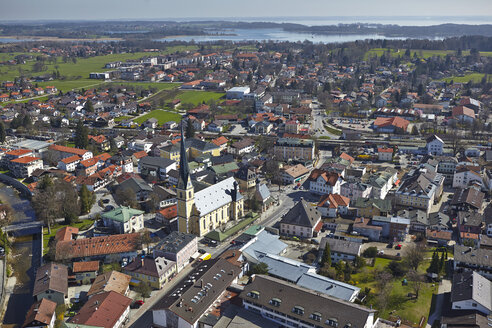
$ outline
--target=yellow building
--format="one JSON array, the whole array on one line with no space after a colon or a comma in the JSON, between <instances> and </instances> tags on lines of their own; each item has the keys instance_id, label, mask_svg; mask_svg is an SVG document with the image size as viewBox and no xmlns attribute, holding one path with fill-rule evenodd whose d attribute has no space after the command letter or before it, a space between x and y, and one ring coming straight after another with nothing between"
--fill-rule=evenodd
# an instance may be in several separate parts
<instances>
[{"instance_id":1,"label":"yellow building","mask_svg":"<svg viewBox=\"0 0 492 328\"><path fill-rule=\"evenodd\" d=\"M130 284L133 285L137 285L143 282L156 289L161 289L166 282L175 275L177 269L176 262L160 257L153 258L151 257L140 258L142 259L137 258L123 269L124 273L132 277Z\"/></svg>"},{"instance_id":2,"label":"yellow building","mask_svg":"<svg viewBox=\"0 0 492 328\"><path fill-rule=\"evenodd\" d=\"M177 200L178 228L180 232L193 234L198 236L202 236L213 230L221 227L231 220L237 220L243 216L243 198L239 191L237 182L231 177L201 190L195 193L193 185L190 177L185 145L183 136L180 148L180 160L179 179L177 189Z\"/></svg>"},{"instance_id":3,"label":"yellow building","mask_svg":"<svg viewBox=\"0 0 492 328\"><path fill-rule=\"evenodd\" d=\"M220 156L221 148L215 144L196 139L190 139L185 141L186 154L187 154L189 158L194 159L205 155L209 155L213 157ZM181 148L180 143L175 143L177 144L167 146L160 148L160 157L162 157L173 160L179 163L181 154Z\"/></svg>"}]
</instances>

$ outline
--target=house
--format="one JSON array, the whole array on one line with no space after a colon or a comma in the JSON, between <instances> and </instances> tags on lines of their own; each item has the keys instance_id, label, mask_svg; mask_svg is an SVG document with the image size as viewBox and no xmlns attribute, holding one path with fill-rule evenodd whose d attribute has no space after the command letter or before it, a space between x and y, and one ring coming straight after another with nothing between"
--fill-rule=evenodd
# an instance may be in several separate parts
<instances>
[{"instance_id":1,"label":"house","mask_svg":"<svg viewBox=\"0 0 492 328\"><path fill-rule=\"evenodd\" d=\"M273 202L274 200L271 195L270 191L266 184L262 184L258 183L256 185L255 197L254 195L255 200L261 204L261 210L264 211L268 209Z\"/></svg>"},{"instance_id":2,"label":"house","mask_svg":"<svg viewBox=\"0 0 492 328\"><path fill-rule=\"evenodd\" d=\"M348 212L348 208L350 201L349 197L345 197L338 194L330 194L332 193L322 196L316 207L318 211L322 214L323 217L327 217L334 218L338 215L346 215Z\"/></svg>"},{"instance_id":3,"label":"house","mask_svg":"<svg viewBox=\"0 0 492 328\"><path fill-rule=\"evenodd\" d=\"M360 255L361 249L361 243L352 241L323 237L320 242L319 249L322 254L327 244L330 248L330 252L331 258L332 263L336 263L341 260L346 261L344 262L354 261L356 257Z\"/></svg>"},{"instance_id":4,"label":"house","mask_svg":"<svg viewBox=\"0 0 492 328\"><path fill-rule=\"evenodd\" d=\"M77 176L90 176L97 172L99 162L99 158L94 157L86 160L81 160L78 165L76 170Z\"/></svg>"},{"instance_id":5,"label":"house","mask_svg":"<svg viewBox=\"0 0 492 328\"><path fill-rule=\"evenodd\" d=\"M143 124L144 127L154 129L158 127L158 119L154 118L148 118Z\"/></svg>"},{"instance_id":6,"label":"house","mask_svg":"<svg viewBox=\"0 0 492 328\"><path fill-rule=\"evenodd\" d=\"M75 316L68 320L68 322L85 327L118 328L122 327L129 315L130 305L133 300L125 296L121 295L116 292L111 291L96 295L86 302Z\"/></svg>"},{"instance_id":7,"label":"house","mask_svg":"<svg viewBox=\"0 0 492 328\"><path fill-rule=\"evenodd\" d=\"M317 235L321 228L322 227L321 214L316 208L303 199L302 199L294 205L282 218L280 222L280 233L287 235L296 236L302 238L311 238Z\"/></svg>"},{"instance_id":8,"label":"house","mask_svg":"<svg viewBox=\"0 0 492 328\"><path fill-rule=\"evenodd\" d=\"M256 173L247 166L245 166L247 165L243 166L236 172L234 176L236 180L237 180L239 184L240 190L245 191L255 187L257 178Z\"/></svg>"},{"instance_id":9,"label":"house","mask_svg":"<svg viewBox=\"0 0 492 328\"><path fill-rule=\"evenodd\" d=\"M64 304L68 296L68 268L64 265L51 262L39 267L36 272L33 291L33 296L39 301L46 298L59 304Z\"/></svg>"},{"instance_id":10,"label":"house","mask_svg":"<svg viewBox=\"0 0 492 328\"><path fill-rule=\"evenodd\" d=\"M442 139L435 135L432 135L426 139L426 146L427 154L434 155L439 155L439 156L443 154L443 151L444 143Z\"/></svg>"},{"instance_id":11,"label":"house","mask_svg":"<svg viewBox=\"0 0 492 328\"><path fill-rule=\"evenodd\" d=\"M124 207L117 208L108 212L102 213L101 217L105 226L111 228L119 234L132 233L140 231L144 228L143 211L123 206Z\"/></svg>"},{"instance_id":12,"label":"house","mask_svg":"<svg viewBox=\"0 0 492 328\"><path fill-rule=\"evenodd\" d=\"M217 260L205 261L187 276L185 276L180 284L157 302L152 309L153 324L158 327L178 328L191 328L204 326L212 326L199 323L199 321L202 317L217 302L222 302L220 297L227 297L226 290L230 285L236 282L238 278L242 273L241 267L234 261L229 261L223 258ZM200 280L194 280L197 276ZM175 291L179 291L178 295Z\"/></svg>"},{"instance_id":13,"label":"house","mask_svg":"<svg viewBox=\"0 0 492 328\"><path fill-rule=\"evenodd\" d=\"M463 189L469 187L472 183L476 182L479 186L484 186L483 179L480 173L480 166L457 166L453 178L453 188L458 188Z\"/></svg>"},{"instance_id":14,"label":"house","mask_svg":"<svg viewBox=\"0 0 492 328\"><path fill-rule=\"evenodd\" d=\"M274 145L274 153L277 158L284 161L297 159L298 160L307 160L312 161L315 157L314 141L309 139L287 138L279 138Z\"/></svg>"},{"instance_id":15,"label":"house","mask_svg":"<svg viewBox=\"0 0 492 328\"><path fill-rule=\"evenodd\" d=\"M26 315L22 328L53 328L55 323L56 316L55 314L55 310L58 304L45 298L40 299L42 300L36 302L32 304L29 310Z\"/></svg>"},{"instance_id":16,"label":"house","mask_svg":"<svg viewBox=\"0 0 492 328\"><path fill-rule=\"evenodd\" d=\"M382 231L382 227L380 226L370 224L370 219L366 218L356 218L353 223L352 230L362 236L369 238L370 241L379 241L381 236Z\"/></svg>"},{"instance_id":17,"label":"house","mask_svg":"<svg viewBox=\"0 0 492 328\"><path fill-rule=\"evenodd\" d=\"M271 327L281 326L298 327L357 327L366 328L373 327L374 317L376 311L350 302L332 297L325 294L272 277L263 275L254 275L249 283L240 294L245 309L255 313L272 322Z\"/></svg>"},{"instance_id":18,"label":"house","mask_svg":"<svg viewBox=\"0 0 492 328\"><path fill-rule=\"evenodd\" d=\"M141 158L138 164L139 172L144 176L150 175L162 180L166 178L169 171L177 169L177 163L170 159L159 157L147 156L142 158Z\"/></svg>"},{"instance_id":19,"label":"house","mask_svg":"<svg viewBox=\"0 0 492 328\"><path fill-rule=\"evenodd\" d=\"M101 151L106 151L110 150L110 143L108 139L103 135L101 135L103 134L95 136L91 135L88 136L89 142L89 144L96 146Z\"/></svg>"},{"instance_id":20,"label":"house","mask_svg":"<svg viewBox=\"0 0 492 328\"><path fill-rule=\"evenodd\" d=\"M120 183L117 187L119 189L125 190L126 189L130 189L135 193L137 202L138 201L143 201L147 200L149 196L153 191L152 187L148 186L150 185L144 181L141 177L137 176L133 176L128 179Z\"/></svg>"},{"instance_id":21,"label":"house","mask_svg":"<svg viewBox=\"0 0 492 328\"><path fill-rule=\"evenodd\" d=\"M459 232L463 232L475 234L480 234L485 224L483 215L479 213L474 212L462 211L457 212L457 224Z\"/></svg>"},{"instance_id":22,"label":"house","mask_svg":"<svg viewBox=\"0 0 492 328\"><path fill-rule=\"evenodd\" d=\"M421 169L417 170L413 170L405 175L401 184L395 193L396 203L398 205L408 208L408 207L422 209L429 213L432 205L439 199L442 193L444 181L444 177L440 174L426 169Z\"/></svg>"},{"instance_id":23,"label":"house","mask_svg":"<svg viewBox=\"0 0 492 328\"><path fill-rule=\"evenodd\" d=\"M43 168L43 162L40 157L25 156L10 160L8 167L10 171L15 177L20 178L27 178L31 176L35 170Z\"/></svg>"},{"instance_id":24,"label":"house","mask_svg":"<svg viewBox=\"0 0 492 328\"><path fill-rule=\"evenodd\" d=\"M410 122L400 117L379 117L372 123L372 127L376 132L383 133L403 133L407 131L407 128Z\"/></svg>"},{"instance_id":25,"label":"house","mask_svg":"<svg viewBox=\"0 0 492 328\"><path fill-rule=\"evenodd\" d=\"M320 169L314 169L310 174L308 178L309 184L309 189L311 193L320 194L322 195L327 194L340 194L340 188L342 180L338 173L328 171Z\"/></svg>"},{"instance_id":26,"label":"house","mask_svg":"<svg viewBox=\"0 0 492 328\"><path fill-rule=\"evenodd\" d=\"M213 138L212 143L219 147L221 151L227 149L227 144L229 141L226 137L222 136L215 138L214 140Z\"/></svg>"},{"instance_id":27,"label":"house","mask_svg":"<svg viewBox=\"0 0 492 328\"><path fill-rule=\"evenodd\" d=\"M404 241L406 236L409 232L410 226L410 219L397 216L393 216L389 217L385 216L374 216L372 219L372 225L378 226L382 226L381 237L394 242L399 241Z\"/></svg>"},{"instance_id":28,"label":"house","mask_svg":"<svg viewBox=\"0 0 492 328\"><path fill-rule=\"evenodd\" d=\"M173 205L168 206L161 209L157 211L156 216L155 218L157 222L161 223L165 226L163 227L168 227L169 229L174 231L177 230L177 204L173 204Z\"/></svg>"},{"instance_id":29,"label":"house","mask_svg":"<svg viewBox=\"0 0 492 328\"><path fill-rule=\"evenodd\" d=\"M307 177L309 173L309 169L308 169L301 164L296 164L298 165L289 166L287 165L283 167L280 171L280 177L283 184L287 185L296 183L300 183L305 177Z\"/></svg>"},{"instance_id":30,"label":"house","mask_svg":"<svg viewBox=\"0 0 492 328\"><path fill-rule=\"evenodd\" d=\"M62 170L68 172L75 172L76 169L82 158L78 155L75 155L61 159L58 163L57 167Z\"/></svg>"},{"instance_id":31,"label":"house","mask_svg":"<svg viewBox=\"0 0 492 328\"><path fill-rule=\"evenodd\" d=\"M475 112L471 109L467 107L463 106L457 106L453 108L452 113L452 119L453 119L460 123L472 124L475 119Z\"/></svg>"},{"instance_id":32,"label":"house","mask_svg":"<svg viewBox=\"0 0 492 328\"><path fill-rule=\"evenodd\" d=\"M69 157L76 155L80 156L82 160L86 160L92 158L93 156L92 152L89 151L84 149L75 148L57 145L52 145L48 148L60 157L61 159Z\"/></svg>"},{"instance_id":33,"label":"house","mask_svg":"<svg viewBox=\"0 0 492 328\"><path fill-rule=\"evenodd\" d=\"M352 205L357 211L357 216L361 217L370 218L377 216L386 216L392 212L392 205L391 201L387 199L361 198L357 198Z\"/></svg>"},{"instance_id":34,"label":"house","mask_svg":"<svg viewBox=\"0 0 492 328\"><path fill-rule=\"evenodd\" d=\"M244 154L251 153L255 148L255 141L252 139L248 138L244 138L240 140L232 143L231 145L227 147L227 152L234 155L239 156Z\"/></svg>"},{"instance_id":35,"label":"house","mask_svg":"<svg viewBox=\"0 0 492 328\"><path fill-rule=\"evenodd\" d=\"M487 249L483 248L476 248L456 244L454 247L454 253L453 266L455 273L457 270L464 271L473 271L478 273L488 279L492 279L492 250Z\"/></svg>"},{"instance_id":36,"label":"house","mask_svg":"<svg viewBox=\"0 0 492 328\"><path fill-rule=\"evenodd\" d=\"M468 272L454 273L453 277L451 295L451 308L454 310L462 310L477 311L485 315L489 315L492 311L492 301L491 297L492 291L492 282L485 277L476 272Z\"/></svg>"},{"instance_id":37,"label":"house","mask_svg":"<svg viewBox=\"0 0 492 328\"><path fill-rule=\"evenodd\" d=\"M147 256L142 258L136 259L123 268L124 273L132 277L131 284L138 285L141 283L145 283L155 289L161 289L176 273L176 264L174 261L168 260L163 257L151 257Z\"/></svg>"},{"instance_id":38,"label":"house","mask_svg":"<svg viewBox=\"0 0 492 328\"><path fill-rule=\"evenodd\" d=\"M425 231L425 235L429 243L431 241L436 243L440 246L447 246L452 239L452 231L448 230L445 230L428 228Z\"/></svg>"},{"instance_id":39,"label":"house","mask_svg":"<svg viewBox=\"0 0 492 328\"><path fill-rule=\"evenodd\" d=\"M382 147L378 148L378 160L381 161L392 161L393 157L393 148L380 148Z\"/></svg>"},{"instance_id":40,"label":"house","mask_svg":"<svg viewBox=\"0 0 492 328\"><path fill-rule=\"evenodd\" d=\"M154 257L161 257L176 262L177 272L181 271L190 261L192 257L198 250L198 239L195 235L183 233L177 231L173 231L167 236L160 240L158 244L153 249L153 253Z\"/></svg>"},{"instance_id":41,"label":"house","mask_svg":"<svg viewBox=\"0 0 492 328\"><path fill-rule=\"evenodd\" d=\"M75 277L73 278L77 284L88 284L93 283L97 276L99 269L99 261L86 261L82 262L73 262L72 268L72 272Z\"/></svg>"},{"instance_id":42,"label":"house","mask_svg":"<svg viewBox=\"0 0 492 328\"><path fill-rule=\"evenodd\" d=\"M356 180L350 180L343 182L340 186L340 195L347 197L352 201L354 201L358 198L370 198L372 191L372 186L368 185L369 184L362 183Z\"/></svg>"},{"instance_id":43,"label":"house","mask_svg":"<svg viewBox=\"0 0 492 328\"><path fill-rule=\"evenodd\" d=\"M131 278L129 275L116 271L110 271L97 276L87 293L87 297L90 298L97 295L109 292L115 292L119 294L124 296L128 295L129 291L129 286Z\"/></svg>"},{"instance_id":44,"label":"house","mask_svg":"<svg viewBox=\"0 0 492 328\"><path fill-rule=\"evenodd\" d=\"M481 209L485 194L475 188L471 187L466 189L460 189L456 190L450 203L452 208L458 211L477 211Z\"/></svg>"},{"instance_id":45,"label":"house","mask_svg":"<svg viewBox=\"0 0 492 328\"><path fill-rule=\"evenodd\" d=\"M367 184L371 186L371 197L381 199L385 199L387 194L392 188L397 179L397 171L390 168L386 168L385 171L381 171L374 174L369 177Z\"/></svg>"},{"instance_id":46,"label":"house","mask_svg":"<svg viewBox=\"0 0 492 328\"><path fill-rule=\"evenodd\" d=\"M140 247L139 241L140 237L140 233L132 233L130 234L124 234L86 238L74 240L62 241L57 242L55 257L57 260L74 259L87 260L85 261L96 260L104 260L108 262L112 262L126 258L133 258L137 255L137 251Z\"/></svg>"}]
</instances>

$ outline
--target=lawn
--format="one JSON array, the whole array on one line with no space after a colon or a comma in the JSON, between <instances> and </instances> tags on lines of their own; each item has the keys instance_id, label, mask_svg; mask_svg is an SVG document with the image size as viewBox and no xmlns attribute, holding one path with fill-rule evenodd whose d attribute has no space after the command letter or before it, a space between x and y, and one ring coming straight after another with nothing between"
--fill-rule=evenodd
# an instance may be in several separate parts
<instances>
[{"instance_id":1,"label":"lawn","mask_svg":"<svg viewBox=\"0 0 492 328\"><path fill-rule=\"evenodd\" d=\"M66 92L76 89L88 88L95 87L102 84L104 82L97 80L93 80L86 78L81 79L67 80L60 81L62 80L57 80L45 82L39 82L37 83L40 87L53 86L65 93Z\"/></svg>"},{"instance_id":2,"label":"lawn","mask_svg":"<svg viewBox=\"0 0 492 328\"><path fill-rule=\"evenodd\" d=\"M428 50L410 49L412 58L415 52L418 57L426 59L435 56L439 56L443 57L449 54L456 54L456 51L452 50ZM390 50L391 56L393 57L404 56L406 49L401 49L395 50L397 49L379 48L373 48L365 53L364 60L368 59L375 56L381 57L382 54ZM490 57L492 56L492 52L480 52L480 55ZM462 51L462 55L466 56L470 54L470 50Z\"/></svg>"},{"instance_id":3,"label":"lawn","mask_svg":"<svg viewBox=\"0 0 492 328\"><path fill-rule=\"evenodd\" d=\"M43 255L47 253L49 248L48 246L51 238L54 237L57 231L62 228L68 226L68 225L55 224L55 225L51 227L51 234L48 233L48 228L43 228ZM75 227L80 229L78 230L87 230L94 222L93 220L87 219L86 220L82 220L74 223L69 226Z\"/></svg>"},{"instance_id":4,"label":"lawn","mask_svg":"<svg viewBox=\"0 0 492 328\"><path fill-rule=\"evenodd\" d=\"M122 116L114 118L115 123L116 122L120 122L124 120L127 120L133 118L130 116Z\"/></svg>"},{"instance_id":5,"label":"lawn","mask_svg":"<svg viewBox=\"0 0 492 328\"><path fill-rule=\"evenodd\" d=\"M442 80L442 81L446 81L448 83L452 81L456 83L467 83L471 81L475 83L480 83L483 78L486 75L483 73L468 73L470 74L466 74L463 76L455 76L443 79ZM488 76L488 81L491 82L492 80L492 76Z\"/></svg>"},{"instance_id":6,"label":"lawn","mask_svg":"<svg viewBox=\"0 0 492 328\"><path fill-rule=\"evenodd\" d=\"M132 82L120 81L122 82L117 82L107 83L104 85L110 85L115 87L122 86L120 87L130 86L146 88L147 89L154 88L160 91L163 90L169 90L177 88L182 84L180 83L172 83L150 82Z\"/></svg>"},{"instance_id":7,"label":"lawn","mask_svg":"<svg viewBox=\"0 0 492 328\"><path fill-rule=\"evenodd\" d=\"M174 99L180 99L182 104L189 103L196 105L213 100L217 100L221 98L226 94L224 93L215 92L195 91L180 91L176 96Z\"/></svg>"},{"instance_id":8,"label":"lawn","mask_svg":"<svg viewBox=\"0 0 492 328\"><path fill-rule=\"evenodd\" d=\"M141 124L147 120L147 119L154 118L158 119L158 124L161 125L166 122L173 121L179 122L181 119L181 115L174 113L162 110L154 110L149 113L142 116L134 120L135 123Z\"/></svg>"}]
</instances>

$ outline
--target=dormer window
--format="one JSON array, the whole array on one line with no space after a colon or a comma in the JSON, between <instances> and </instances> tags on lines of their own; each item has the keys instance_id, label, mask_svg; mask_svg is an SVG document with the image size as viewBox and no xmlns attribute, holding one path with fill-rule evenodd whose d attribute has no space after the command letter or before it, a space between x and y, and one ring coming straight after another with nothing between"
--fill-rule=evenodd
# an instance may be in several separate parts
<instances>
[{"instance_id":1,"label":"dormer window","mask_svg":"<svg viewBox=\"0 0 492 328\"><path fill-rule=\"evenodd\" d=\"M304 313L304 308L300 306L294 306L292 310L292 312L299 315L303 315Z\"/></svg>"},{"instance_id":2,"label":"dormer window","mask_svg":"<svg viewBox=\"0 0 492 328\"><path fill-rule=\"evenodd\" d=\"M310 317L312 318L310 319L312 319L319 322L321 321L322 317L321 313L317 312L313 312L315 313L312 313Z\"/></svg>"},{"instance_id":3,"label":"dormer window","mask_svg":"<svg viewBox=\"0 0 492 328\"><path fill-rule=\"evenodd\" d=\"M272 298L269 303L270 304L276 307L279 307L281 303L281 300L278 298Z\"/></svg>"},{"instance_id":4,"label":"dormer window","mask_svg":"<svg viewBox=\"0 0 492 328\"><path fill-rule=\"evenodd\" d=\"M338 327L338 320L335 318L328 318L325 322L326 325L333 327Z\"/></svg>"},{"instance_id":5,"label":"dormer window","mask_svg":"<svg viewBox=\"0 0 492 328\"><path fill-rule=\"evenodd\" d=\"M259 299L259 297L260 293L257 291L252 291L247 294L247 295L252 298L255 299Z\"/></svg>"}]
</instances>

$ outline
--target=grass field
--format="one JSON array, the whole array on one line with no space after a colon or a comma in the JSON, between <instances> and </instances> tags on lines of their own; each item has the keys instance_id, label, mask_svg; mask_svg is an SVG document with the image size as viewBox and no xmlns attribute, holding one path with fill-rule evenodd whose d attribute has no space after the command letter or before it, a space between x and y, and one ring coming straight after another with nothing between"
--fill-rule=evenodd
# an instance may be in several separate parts
<instances>
[{"instance_id":1,"label":"grass field","mask_svg":"<svg viewBox=\"0 0 492 328\"><path fill-rule=\"evenodd\" d=\"M463 76L455 76L443 79L442 80L442 81L446 81L448 83L452 81L458 83L467 83L471 81L475 83L480 83L483 78L484 78L485 74L483 73L468 73L470 74L466 74ZM488 76L488 81L491 82L492 80L492 76Z\"/></svg>"},{"instance_id":2,"label":"grass field","mask_svg":"<svg viewBox=\"0 0 492 328\"><path fill-rule=\"evenodd\" d=\"M62 228L67 226L69 225L65 225L55 224L55 225L51 227L51 233L52 234L48 233L48 228L43 228L43 255L47 253L49 248L48 246L51 238L54 237L57 231ZM69 226L78 228L81 230L85 230L89 228L94 222L93 220L88 219L75 222L73 223Z\"/></svg>"},{"instance_id":3,"label":"grass field","mask_svg":"<svg viewBox=\"0 0 492 328\"><path fill-rule=\"evenodd\" d=\"M122 121L125 120L131 119L131 116L122 116L114 118L114 121L117 122L117 123Z\"/></svg>"},{"instance_id":4,"label":"grass field","mask_svg":"<svg viewBox=\"0 0 492 328\"><path fill-rule=\"evenodd\" d=\"M117 87L120 86L124 87L126 86L130 86L146 88L155 88L160 91L163 90L169 90L177 88L182 84L180 83L172 83L150 82L132 82L120 81L122 82L117 82L105 83L105 85L109 85Z\"/></svg>"},{"instance_id":5,"label":"grass field","mask_svg":"<svg viewBox=\"0 0 492 328\"><path fill-rule=\"evenodd\" d=\"M193 91L180 91L174 99L180 99L182 104L186 103L190 103L195 105L212 100L217 100L221 98L226 94L224 93L213 92Z\"/></svg>"},{"instance_id":6,"label":"grass field","mask_svg":"<svg viewBox=\"0 0 492 328\"><path fill-rule=\"evenodd\" d=\"M435 56L439 56L443 57L449 54L454 54L457 52L453 50L427 50L411 49L411 56L413 57L415 52L419 58L429 58ZM381 55L389 50L391 51L391 57L404 56L406 49L399 49L399 50L384 48L375 48L366 52L364 56L364 61L372 57L376 56L380 57ZM492 57L492 52L479 52L483 56ZM465 50L462 52L463 56L469 55L469 50Z\"/></svg>"},{"instance_id":7,"label":"grass field","mask_svg":"<svg viewBox=\"0 0 492 328\"><path fill-rule=\"evenodd\" d=\"M154 118L158 119L158 124L161 125L166 122L173 121L179 122L181 119L181 115L174 113L166 111L160 110L154 110L149 113L142 116L134 120L135 123L141 124L147 120L147 119Z\"/></svg>"}]
</instances>

